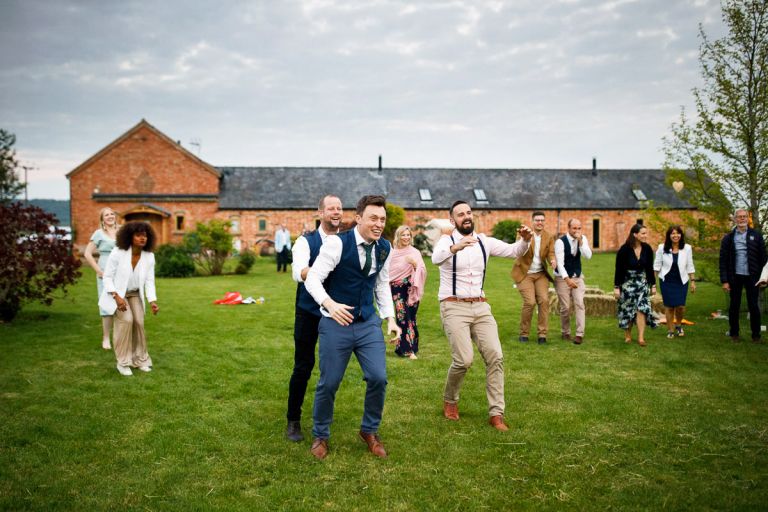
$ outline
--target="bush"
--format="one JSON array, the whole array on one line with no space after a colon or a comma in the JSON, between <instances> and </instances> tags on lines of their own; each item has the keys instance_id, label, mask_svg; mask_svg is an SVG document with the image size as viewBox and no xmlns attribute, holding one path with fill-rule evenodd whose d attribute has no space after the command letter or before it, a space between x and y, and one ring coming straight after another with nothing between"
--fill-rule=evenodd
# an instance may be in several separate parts
<instances>
[{"instance_id":1,"label":"bush","mask_svg":"<svg viewBox=\"0 0 768 512\"><path fill-rule=\"evenodd\" d=\"M158 247L155 254L156 260L156 265L155 272L158 277L188 277L194 275L195 271L195 266L194 261L189 253L184 246L167 244Z\"/></svg>"},{"instance_id":2,"label":"bush","mask_svg":"<svg viewBox=\"0 0 768 512\"><path fill-rule=\"evenodd\" d=\"M196 230L185 235L184 239L185 247L205 272L211 275L221 275L224 264L232 250L233 237L229 232L231 222L214 219L206 223L196 223Z\"/></svg>"},{"instance_id":3,"label":"bush","mask_svg":"<svg viewBox=\"0 0 768 512\"><path fill-rule=\"evenodd\" d=\"M514 243L517 237L517 232L523 224L519 221L515 220L502 220L492 227L492 235L493 237L508 243Z\"/></svg>"},{"instance_id":4,"label":"bush","mask_svg":"<svg viewBox=\"0 0 768 512\"><path fill-rule=\"evenodd\" d=\"M392 239L397 228L403 224L405 220L405 210L401 207L395 204L387 202L386 205L386 221L383 236L390 241L394 241Z\"/></svg>"},{"instance_id":5,"label":"bush","mask_svg":"<svg viewBox=\"0 0 768 512\"><path fill-rule=\"evenodd\" d=\"M234 273L238 274L247 274L256 261L256 257L254 253L250 250L246 250L241 252L238 259L238 263Z\"/></svg>"},{"instance_id":6,"label":"bush","mask_svg":"<svg viewBox=\"0 0 768 512\"><path fill-rule=\"evenodd\" d=\"M35 206L24 206L19 203L11 203L7 205L0 203L0 286L0 319L9 323L16 316L25 301L37 300L49 306L52 302L54 291L60 288L66 290L66 286L74 284L77 278L81 275L78 269L82 263L72 254L72 244L67 231L53 227L58 220L52 215Z\"/></svg>"}]
</instances>

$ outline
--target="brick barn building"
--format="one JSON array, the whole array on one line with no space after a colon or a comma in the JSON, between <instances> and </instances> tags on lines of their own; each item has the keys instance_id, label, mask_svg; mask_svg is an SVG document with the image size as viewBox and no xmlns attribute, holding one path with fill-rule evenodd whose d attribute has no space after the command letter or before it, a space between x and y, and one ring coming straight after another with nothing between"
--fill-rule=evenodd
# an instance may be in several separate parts
<instances>
[{"instance_id":1,"label":"brick barn building","mask_svg":"<svg viewBox=\"0 0 768 512\"><path fill-rule=\"evenodd\" d=\"M355 202L364 194L380 194L406 210L406 224L424 224L434 218L447 218L447 209L455 199L466 199L474 209L477 231L489 232L499 220L515 219L528 223L533 210L543 210L547 216L546 230L563 234L568 218L576 217L583 221L584 231L596 250L616 250L623 242L631 225L642 218L645 200L676 209L693 210L665 182L665 172L658 169L597 169L594 160L592 169L456 169L288 167L215 167L203 161L143 119L136 125L69 173L72 226L76 245L82 249L98 225L98 211L107 205L117 212L121 221L146 220L154 227L161 243L179 243L185 233L195 229L195 223L217 218L231 221L237 247L252 247L272 237L277 224L284 222L294 236L318 223L316 211L319 198L328 192L340 196L345 207L345 222L353 219Z\"/></svg>"}]
</instances>

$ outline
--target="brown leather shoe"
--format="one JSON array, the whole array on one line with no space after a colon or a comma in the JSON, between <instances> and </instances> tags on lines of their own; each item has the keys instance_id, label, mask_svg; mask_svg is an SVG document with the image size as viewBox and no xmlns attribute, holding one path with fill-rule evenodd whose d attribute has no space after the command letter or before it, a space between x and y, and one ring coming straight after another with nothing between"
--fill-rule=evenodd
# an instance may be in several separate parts
<instances>
[{"instance_id":1,"label":"brown leather shoe","mask_svg":"<svg viewBox=\"0 0 768 512\"><path fill-rule=\"evenodd\" d=\"M327 439L315 438L312 443L310 451L313 456L318 459L322 460L327 456L328 450L328 443Z\"/></svg>"},{"instance_id":2,"label":"brown leather shoe","mask_svg":"<svg viewBox=\"0 0 768 512\"><path fill-rule=\"evenodd\" d=\"M561 333L561 339L566 341L570 341L571 339L570 333Z\"/></svg>"},{"instance_id":3,"label":"brown leather shoe","mask_svg":"<svg viewBox=\"0 0 768 512\"><path fill-rule=\"evenodd\" d=\"M387 453L384 447L378 434L370 433L365 433L360 430L359 436L367 445L370 452L376 456L382 458L387 458Z\"/></svg>"},{"instance_id":4,"label":"brown leather shoe","mask_svg":"<svg viewBox=\"0 0 768 512\"><path fill-rule=\"evenodd\" d=\"M574 339L573 343L578 345L582 344L583 341L583 337L581 336L576 336Z\"/></svg>"},{"instance_id":5,"label":"brown leather shoe","mask_svg":"<svg viewBox=\"0 0 768 512\"><path fill-rule=\"evenodd\" d=\"M459 421L459 415L457 403L450 403L446 401L444 403L444 414L445 418L454 421Z\"/></svg>"},{"instance_id":6,"label":"brown leather shoe","mask_svg":"<svg viewBox=\"0 0 768 512\"><path fill-rule=\"evenodd\" d=\"M505 432L509 430L509 427L505 424L504 419L502 415L497 415L495 416L491 416L489 420L489 424L499 431Z\"/></svg>"}]
</instances>

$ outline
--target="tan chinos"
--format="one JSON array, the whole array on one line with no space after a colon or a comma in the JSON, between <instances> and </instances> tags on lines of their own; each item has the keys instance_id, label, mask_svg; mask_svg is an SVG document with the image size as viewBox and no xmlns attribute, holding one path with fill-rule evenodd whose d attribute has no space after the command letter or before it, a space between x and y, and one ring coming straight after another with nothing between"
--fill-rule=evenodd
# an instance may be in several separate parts
<instances>
[{"instance_id":1,"label":"tan chinos","mask_svg":"<svg viewBox=\"0 0 768 512\"><path fill-rule=\"evenodd\" d=\"M549 281L546 272L528 273L521 281L517 283L518 290L522 296L523 304L521 312L520 329L520 336L529 337L534 308L538 305L537 326L537 331L538 337L546 338L548 333L549 303L548 293L549 287Z\"/></svg>"},{"instance_id":2,"label":"tan chinos","mask_svg":"<svg viewBox=\"0 0 768 512\"><path fill-rule=\"evenodd\" d=\"M576 328L574 336L584 336L585 328L585 307L584 303L585 285L583 277L577 277L571 278L578 286L575 288L570 288L564 279L560 277L555 277L555 288L557 293L559 304L559 310L561 322L561 334L571 336L570 312L571 306L573 306Z\"/></svg>"},{"instance_id":3,"label":"tan chinos","mask_svg":"<svg viewBox=\"0 0 768 512\"><path fill-rule=\"evenodd\" d=\"M503 415L505 410L504 391L504 374L503 355L499 338L497 324L491 312L490 305L486 302L453 302L444 300L440 304L440 312L443 326L451 348L452 363L449 368L444 391L444 400L449 403L458 403L460 390L466 373L473 363L473 341L476 345L486 365L486 392L489 405L489 416Z\"/></svg>"},{"instance_id":4,"label":"tan chinos","mask_svg":"<svg viewBox=\"0 0 768 512\"><path fill-rule=\"evenodd\" d=\"M138 291L126 292L125 300L128 306L125 312L116 309L114 327L114 348L118 365L126 367L141 367L152 366L152 362L147 350L147 345L144 327L144 321L145 313L141 298Z\"/></svg>"}]
</instances>

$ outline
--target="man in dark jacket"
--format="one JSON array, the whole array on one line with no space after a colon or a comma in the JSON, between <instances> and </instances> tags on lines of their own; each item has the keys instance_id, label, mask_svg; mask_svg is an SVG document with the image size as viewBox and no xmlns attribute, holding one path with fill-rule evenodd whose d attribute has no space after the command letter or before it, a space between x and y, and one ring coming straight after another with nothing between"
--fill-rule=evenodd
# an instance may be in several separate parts
<instances>
[{"instance_id":1,"label":"man in dark jacket","mask_svg":"<svg viewBox=\"0 0 768 512\"><path fill-rule=\"evenodd\" d=\"M749 215L746 210L740 209L735 211L734 216L736 227L722 238L720 253L720 278L723 289L730 293L729 322L730 326L729 333L733 342L739 342L739 314L741 303L742 290L746 291L752 337L752 341L758 344L761 340L761 319L758 303L758 289L757 284L762 269L768 259L764 240L761 234L749 227Z\"/></svg>"}]
</instances>

